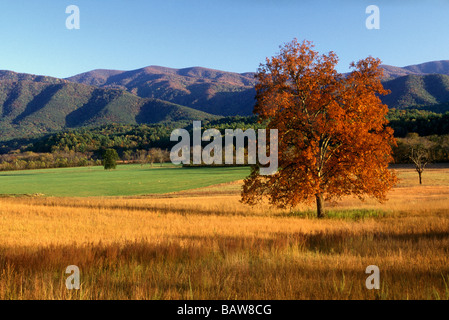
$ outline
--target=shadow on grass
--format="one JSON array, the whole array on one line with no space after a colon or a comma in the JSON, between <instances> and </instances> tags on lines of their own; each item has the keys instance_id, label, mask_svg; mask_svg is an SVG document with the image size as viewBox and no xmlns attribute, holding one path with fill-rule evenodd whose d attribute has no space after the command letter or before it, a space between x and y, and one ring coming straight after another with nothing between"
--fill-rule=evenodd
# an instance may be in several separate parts
<instances>
[{"instance_id":1,"label":"shadow on grass","mask_svg":"<svg viewBox=\"0 0 449 320\"><path fill-rule=\"evenodd\" d=\"M5 247L0 244L0 269L3 273L1 280L3 289L0 293L2 299L14 297L37 299L61 298L80 299L143 299L137 291L137 287L143 288L154 297L171 298L166 292L173 291L184 297L199 297L224 299L229 298L229 291L236 295L250 289L248 297L255 296L265 283L269 284L260 298L276 298L277 290L290 290L286 298L295 298L294 291L304 291L302 298L353 299L408 299L412 298L427 299L449 299L449 292L447 284L448 274L446 269L433 269L409 267L403 263L389 266L381 265L380 290L367 290L365 284L368 276L365 272L367 265L377 262L374 255L354 263L318 265L311 260L279 259L279 254L256 250L252 246L239 247L240 241L255 241L246 237L241 237L220 237L219 246L180 245L173 243L150 244L145 240L122 244L59 245L42 248L16 247ZM78 266L82 272L82 289L68 293L64 285L67 278L66 267L73 264ZM241 259L235 260L232 254L235 250ZM47 285L44 290L35 289L44 284ZM153 293L155 287L160 293Z\"/></svg>"},{"instance_id":2,"label":"shadow on grass","mask_svg":"<svg viewBox=\"0 0 449 320\"><path fill-rule=\"evenodd\" d=\"M449 231L447 232L435 231L431 231L429 232L424 233L422 232L418 233L414 233L386 234L375 234L374 237L376 239L388 239L409 242L407 241L416 242L424 240L442 240L449 239Z\"/></svg>"}]
</instances>

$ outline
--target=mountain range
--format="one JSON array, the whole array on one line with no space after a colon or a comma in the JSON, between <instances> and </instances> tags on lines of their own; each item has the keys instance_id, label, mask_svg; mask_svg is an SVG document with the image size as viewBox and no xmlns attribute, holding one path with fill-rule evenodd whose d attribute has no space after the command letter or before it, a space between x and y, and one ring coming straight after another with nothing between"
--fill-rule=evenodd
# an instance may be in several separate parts
<instances>
[{"instance_id":1,"label":"mountain range","mask_svg":"<svg viewBox=\"0 0 449 320\"><path fill-rule=\"evenodd\" d=\"M254 107L255 85L254 73L236 73L197 67L178 69L156 66L149 66L144 68L128 71L98 69L73 76L65 79L6 71L0 71L0 140L16 137L24 137L71 128L86 126L96 126L112 122L119 123L134 124L196 119L201 120L217 118L221 116L250 115ZM449 60L444 60L403 67L383 65L384 73L383 83L385 88L391 90L391 94L381 98L390 108L427 108L442 111L449 111Z\"/></svg>"},{"instance_id":2,"label":"mountain range","mask_svg":"<svg viewBox=\"0 0 449 320\"><path fill-rule=\"evenodd\" d=\"M150 66L145 68L129 71L105 70L94 70L65 79L69 81L106 88L113 88L125 90L142 98L154 98L178 104L209 113L223 116L242 115L252 114L255 93L254 88L255 82L254 73L245 73L241 74L197 67L177 69L155 66Z\"/></svg>"}]
</instances>

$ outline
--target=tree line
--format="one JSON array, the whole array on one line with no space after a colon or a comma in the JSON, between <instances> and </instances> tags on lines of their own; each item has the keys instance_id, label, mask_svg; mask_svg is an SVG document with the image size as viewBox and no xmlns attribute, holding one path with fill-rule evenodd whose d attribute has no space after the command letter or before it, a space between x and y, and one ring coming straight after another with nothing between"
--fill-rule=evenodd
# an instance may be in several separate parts
<instances>
[{"instance_id":1,"label":"tree line","mask_svg":"<svg viewBox=\"0 0 449 320\"><path fill-rule=\"evenodd\" d=\"M186 121L180 121L161 124L144 124L140 125L110 124L92 128L86 127L59 132L32 139L19 139L7 141L0 144L0 170L15 170L45 168L68 167L102 165L104 152L108 149L116 150L119 162L126 163L152 164L170 161L168 152L176 142L170 142L170 133L177 128L184 128L191 132L193 123ZM392 149L395 163L414 163L410 158L411 151L425 150L431 162L449 162L449 112L440 114L424 110L401 110L391 109L386 117L390 120L389 126L394 130L398 145ZM266 123L258 123L256 116L235 116L202 122L203 130L214 127L224 133L224 129L260 129L266 127Z\"/></svg>"},{"instance_id":2,"label":"tree line","mask_svg":"<svg viewBox=\"0 0 449 320\"><path fill-rule=\"evenodd\" d=\"M449 134L449 112L441 113L437 113L425 110L414 109L406 110L390 109L387 118L389 121L389 125L394 131L395 137L405 137L410 133L416 133L421 136L444 135Z\"/></svg>"},{"instance_id":3,"label":"tree line","mask_svg":"<svg viewBox=\"0 0 449 320\"><path fill-rule=\"evenodd\" d=\"M105 165L105 169L112 169L109 160L111 157L111 151L114 162L118 161L122 163L131 164L131 163L138 164L142 166L147 165L152 166L157 164L161 165L166 162L170 161L169 152L168 150L157 148L151 148L147 150L125 150L120 157L115 149L111 148L104 150L100 157L92 152L76 152L72 150L64 151L56 151L45 153L38 153L30 151L20 152L13 152L0 155L0 171L13 170L39 169L48 168L78 167L97 166Z\"/></svg>"}]
</instances>

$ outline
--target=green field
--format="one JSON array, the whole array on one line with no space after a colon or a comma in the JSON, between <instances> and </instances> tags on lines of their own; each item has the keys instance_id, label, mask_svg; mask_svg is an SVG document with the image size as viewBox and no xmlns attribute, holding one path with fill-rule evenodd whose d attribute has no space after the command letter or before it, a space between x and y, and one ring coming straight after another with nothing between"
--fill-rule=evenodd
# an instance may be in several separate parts
<instances>
[{"instance_id":1,"label":"green field","mask_svg":"<svg viewBox=\"0 0 449 320\"><path fill-rule=\"evenodd\" d=\"M172 166L154 167L135 165L119 165L116 170L104 170L102 166L92 167L62 168L19 171L8 171L0 172L0 194L42 194L48 196L73 196L77 197L94 196L123 196L166 193L204 187L216 184L229 182L245 178L249 173L249 167L233 167L229 168L221 167L184 168Z\"/></svg>"}]
</instances>

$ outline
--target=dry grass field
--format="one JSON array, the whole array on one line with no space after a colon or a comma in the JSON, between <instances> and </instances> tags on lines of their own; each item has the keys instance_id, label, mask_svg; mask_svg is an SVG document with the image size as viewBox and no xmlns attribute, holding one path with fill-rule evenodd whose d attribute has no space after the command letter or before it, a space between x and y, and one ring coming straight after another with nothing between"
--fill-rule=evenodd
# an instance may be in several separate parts
<instances>
[{"instance_id":1,"label":"dry grass field","mask_svg":"<svg viewBox=\"0 0 449 320\"><path fill-rule=\"evenodd\" d=\"M418 185L416 173L408 167L398 168L400 183L390 194L390 200L383 205L368 199L365 203L351 197L327 206L329 218L315 219L307 206L293 211L275 209L263 204L255 207L248 207L239 202L240 182L156 196L91 198L25 197L0 197L0 299L449 299L449 167L431 167L423 173L423 185ZM67 290L65 268L69 265L77 265L81 272L81 290ZM368 290L365 285L367 265L377 265L380 270L380 290Z\"/></svg>"}]
</instances>

